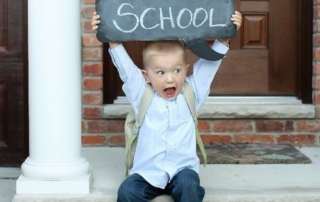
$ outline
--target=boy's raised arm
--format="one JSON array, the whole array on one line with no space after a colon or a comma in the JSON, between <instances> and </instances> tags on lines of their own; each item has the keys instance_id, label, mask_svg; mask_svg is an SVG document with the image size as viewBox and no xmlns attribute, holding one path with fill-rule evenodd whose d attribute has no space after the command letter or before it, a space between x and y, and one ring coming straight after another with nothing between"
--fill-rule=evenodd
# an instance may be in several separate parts
<instances>
[{"instance_id":1,"label":"boy's raised arm","mask_svg":"<svg viewBox=\"0 0 320 202\"><path fill-rule=\"evenodd\" d=\"M96 10L93 14L91 21L92 29L94 31L96 31L98 29L98 25L100 22L99 18L101 17L97 14ZM120 44L119 42L109 42L109 44L110 48L114 48Z\"/></svg>"}]
</instances>

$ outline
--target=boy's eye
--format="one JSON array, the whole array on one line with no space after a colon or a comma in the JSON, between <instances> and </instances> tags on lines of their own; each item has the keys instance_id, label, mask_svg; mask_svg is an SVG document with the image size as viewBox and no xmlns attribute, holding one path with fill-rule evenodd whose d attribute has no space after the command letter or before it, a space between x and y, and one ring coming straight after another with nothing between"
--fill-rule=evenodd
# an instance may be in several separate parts
<instances>
[{"instance_id":1,"label":"boy's eye","mask_svg":"<svg viewBox=\"0 0 320 202\"><path fill-rule=\"evenodd\" d=\"M158 71L157 74L159 75L163 75L165 73L162 71Z\"/></svg>"},{"instance_id":2,"label":"boy's eye","mask_svg":"<svg viewBox=\"0 0 320 202\"><path fill-rule=\"evenodd\" d=\"M176 74L180 72L182 70L178 69L175 69L175 72Z\"/></svg>"}]
</instances>

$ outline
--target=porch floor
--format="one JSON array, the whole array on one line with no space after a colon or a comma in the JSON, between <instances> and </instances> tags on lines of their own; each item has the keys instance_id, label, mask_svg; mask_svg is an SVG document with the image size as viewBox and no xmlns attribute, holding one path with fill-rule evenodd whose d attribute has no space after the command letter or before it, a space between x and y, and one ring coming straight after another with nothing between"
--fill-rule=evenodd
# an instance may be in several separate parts
<instances>
[{"instance_id":1,"label":"porch floor","mask_svg":"<svg viewBox=\"0 0 320 202\"><path fill-rule=\"evenodd\" d=\"M259 164L255 165L249 164L214 164L200 167L200 172L201 184L205 187L206 191L205 202L280 202L320 201L320 147L303 147L298 149L312 160L312 164ZM31 201L35 202L42 201L52 202L57 201L112 202L116 201L116 197L117 189L124 178L125 169L123 163L123 148L108 148L100 147L96 148L90 147L83 149L83 156L87 158L93 168L93 182L92 193L88 195L77 196L73 195L56 196L48 195L15 195L15 180L20 175L20 170L16 168L0 168L0 201L4 202L15 201L13 202ZM154 200L157 202L168 202L172 200L167 196L161 196Z\"/></svg>"}]
</instances>

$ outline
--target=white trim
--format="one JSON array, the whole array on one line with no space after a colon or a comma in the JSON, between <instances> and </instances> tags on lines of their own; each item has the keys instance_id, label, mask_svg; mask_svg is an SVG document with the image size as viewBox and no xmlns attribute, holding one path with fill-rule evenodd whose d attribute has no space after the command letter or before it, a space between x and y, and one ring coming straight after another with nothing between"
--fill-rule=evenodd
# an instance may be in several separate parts
<instances>
[{"instance_id":1,"label":"white trim","mask_svg":"<svg viewBox=\"0 0 320 202\"><path fill-rule=\"evenodd\" d=\"M260 119L293 119L297 118L302 119L310 119L315 117L315 106L312 104L302 104L301 101L294 97L288 96L275 97L263 96L237 97L233 96L231 97L209 97L203 106L199 109L198 118L203 119L236 119L240 118ZM117 118L125 118L127 114L131 109L131 107L126 97L120 96L115 102L115 104L105 105L104 110L104 118L110 119Z\"/></svg>"},{"instance_id":2,"label":"white trim","mask_svg":"<svg viewBox=\"0 0 320 202\"><path fill-rule=\"evenodd\" d=\"M259 104L263 105L268 104L302 104L302 102L295 97L285 96L280 97L272 96L245 96L247 97L239 96L222 97L218 96L220 97L210 97L206 100L205 104Z\"/></svg>"},{"instance_id":3,"label":"white trim","mask_svg":"<svg viewBox=\"0 0 320 202\"><path fill-rule=\"evenodd\" d=\"M206 104L302 104L302 102L295 97L291 96L240 96L217 96L215 97L208 97L205 103ZM128 99L124 96L119 96L114 102L114 104L129 104L129 103Z\"/></svg>"}]
</instances>

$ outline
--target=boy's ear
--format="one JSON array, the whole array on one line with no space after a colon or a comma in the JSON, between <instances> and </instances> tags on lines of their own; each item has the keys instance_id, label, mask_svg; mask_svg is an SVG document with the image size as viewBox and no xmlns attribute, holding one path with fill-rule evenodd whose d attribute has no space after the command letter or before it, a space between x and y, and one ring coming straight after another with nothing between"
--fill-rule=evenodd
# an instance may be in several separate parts
<instances>
[{"instance_id":1,"label":"boy's ear","mask_svg":"<svg viewBox=\"0 0 320 202\"><path fill-rule=\"evenodd\" d=\"M142 71L143 76L144 76L147 83L151 83L149 79L147 71L144 69Z\"/></svg>"},{"instance_id":2,"label":"boy's ear","mask_svg":"<svg viewBox=\"0 0 320 202\"><path fill-rule=\"evenodd\" d=\"M190 66L191 65L187 63L185 67L187 71L189 70Z\"/></svg>"}]
</instances>

